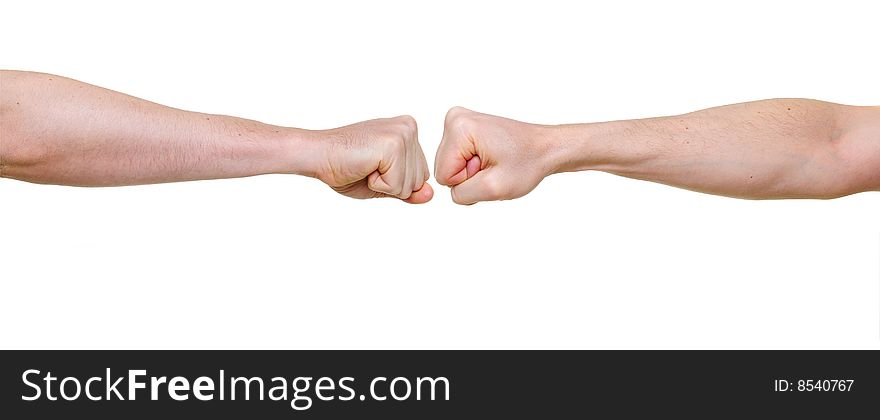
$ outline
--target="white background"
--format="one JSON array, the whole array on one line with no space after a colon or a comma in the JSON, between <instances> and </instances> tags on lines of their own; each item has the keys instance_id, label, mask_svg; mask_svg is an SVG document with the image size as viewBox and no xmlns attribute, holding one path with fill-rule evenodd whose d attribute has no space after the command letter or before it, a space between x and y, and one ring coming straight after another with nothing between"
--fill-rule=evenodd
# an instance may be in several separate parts
<instances>
[{"instance_id":1,"label":"white background","mask_svg":"<svg viewBox=\"0 0 880 420\"><path fill-rule=\"evenodd\" d=\"M279 176L121 188L86 189L0 181L0 348L880 348L880 193L867 193L831 201L747 201L715 197L598 173L553 175L524 199L462 207L453 204L445 187L427 206L412 206L392 200L359 201L340 197L315 179ZM240 116L280 125L325 128L377 117L410 114L418 120L421 142L430 162L439 143L445 111L454 105L539 123L585 122L675 114L720 104L775 97L807 97L858 105L880 105L880 27L874 2L742 2L570 2L311 2L77 2L5 1L0 9L0 68L43 71L67 76L179 108Z\"/></svg>"}]
</instances>

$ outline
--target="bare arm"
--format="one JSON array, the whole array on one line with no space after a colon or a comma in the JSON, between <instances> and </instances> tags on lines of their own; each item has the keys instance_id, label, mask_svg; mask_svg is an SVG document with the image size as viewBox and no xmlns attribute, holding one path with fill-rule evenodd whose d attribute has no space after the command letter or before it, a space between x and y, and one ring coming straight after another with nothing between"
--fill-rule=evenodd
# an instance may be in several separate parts
<instances>
[{"instance_id":1,"label":"bare arm","mask_svg":"<svg viewBox=\"0 0 880 420\"><path fill-rule=\"evenodd\" d=\"M316 131L270 125L246 119L178 110L70 79L42 73L2 71L0 75L0 176L33 182L83 186L112 186L237 177L274 173L297 174L319 178L344 194L359 198L391 195L414 202L427 201L430 187L418 194L427 179L427 166L417 141L415 125L409 117L368 121L337 129Z\"/></svg>"},{"instance_id":2,"label":"bare arm","mask_svg":"<svg viewBox=\"0 0 880 420\"><path fill-rule=\"evenodd\" d=\"M659 182L709 193L747 198L831 198L868 190L880 189L880 109L852 107L816 101L780 99L738 104L704 110L675 117L559 127L558 139L567 157L561 160L560 170L596 169L629 177Z\"/></svg>"},{"instance_id":3,"label":"bare arm","mask_svg":"<svg viewBox=\"0 0 880 420\"><path fill-rule=\"evenodd\" d=\"M453 186L453 196L463 203L519 197L530 191L547 174L567 171L600 170L632 178L652 181L708 193L744 198L833 198L864 191L880 190L880 108L847 106L805 99L776 99L718 107L678 116L614 122L552 126L529 124L461 109L451 110L437 162L437 181ZM474 156L480 162L464 175L458 174ZM538 169L522 171L527 165Z\"/></svg>"}]
</instances>

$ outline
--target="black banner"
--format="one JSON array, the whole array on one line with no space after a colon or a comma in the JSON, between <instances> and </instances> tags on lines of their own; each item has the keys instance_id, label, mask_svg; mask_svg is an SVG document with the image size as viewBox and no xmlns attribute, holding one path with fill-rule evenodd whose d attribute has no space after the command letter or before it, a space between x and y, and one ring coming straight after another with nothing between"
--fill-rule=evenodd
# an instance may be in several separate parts
<instances>
[{"instance_id":1,"label":"black banner","mask_svg":"<svg viewBox=\"0 0 880 420\"><path fill-rule=\"evenodd\" d=\"M593 415L625 417L648 414L689 418L711 418L735 415L744 418L877 418L880 395L880 352L874 351L2 351L1 405L3 418L66 418L113 419L163 416L167 418L245 418L275 419L302 418L580 418Z\"/></svg>"}]
</instances>

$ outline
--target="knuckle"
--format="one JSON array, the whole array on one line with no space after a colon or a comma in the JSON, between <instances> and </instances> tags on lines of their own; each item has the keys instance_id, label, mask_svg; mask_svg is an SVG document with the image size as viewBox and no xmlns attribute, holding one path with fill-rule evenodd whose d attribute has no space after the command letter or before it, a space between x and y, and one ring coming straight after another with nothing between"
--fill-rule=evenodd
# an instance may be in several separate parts
<instances>
[{"instance_id":1,"label":"knuckle","mask_svg":"<svg viewBox=\"0 0 880 420\"><path fill-rule=\"evenodd\" d=\"M474 122L473 118L471 116L464 114L459 114L446 119L446 128L454 131L463 132L468 132L473 128Z\"/></svg>"},{"instance_id":2,"label":"knuckle","mask_svg":"<svg viewBox=\"0 0 880 420\"><path fill-rule=\"evenodd\" d=\"M415 119L410 115L403 115L399 117L398 116L399 121L407 128L411 130L415 130L417 127L417 123Z\"/></svg>"},{"instance_id":3,"label":"knuckle","mask_svg":"<svg viewBox=\"0 0 880 420\"><path fill-rule=\"evenodd\" d=\"M459 106L452 106L447 112L446 116L446 120L454 119L459 116L462 115L465 111L465 109Z\"/></svg>"},{"instance_id":4,"label":"knuckle","mask_svg":"<svg viewBox=\"0 0 880 420\"><path fill-rule=\"evenodd\" d=\"M449 186L451 182L452 174L450 174L451 170L447 169L447 165L441 162L438 162L435 167L434 172L435 179L440 185ZM427 180L430 175L426 177L426 181Z\"/></svg>"},{"instance_id":5,"label":"knuckle","mask_svg":"<svg viewBox=\"0 0 880 420\"><path fill-rule=\"evenodd\" d=\"M399 154L404 152L407 140L407 135L400 133L388 133L382 137L382 144L386 152L394 155Z\"/></svg>"}]
</instances>

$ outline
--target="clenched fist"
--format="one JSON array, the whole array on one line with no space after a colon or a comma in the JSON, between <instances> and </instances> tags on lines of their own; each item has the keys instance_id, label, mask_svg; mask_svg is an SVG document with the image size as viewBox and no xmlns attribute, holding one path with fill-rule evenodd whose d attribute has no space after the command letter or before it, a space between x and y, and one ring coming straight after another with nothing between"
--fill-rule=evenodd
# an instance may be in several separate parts
<instances>
[{"instance_id":1,"label":"clenched fist","mask_svg":"<svg viewBox=\"0 0 880 420\"><path fill-rule=\"evenodd\" d=\"M426 182L429 177L429 169L422 150L418 142L416 121L408 115L393 118L370 120L335 129L320 132L323 153L322 164L317 169L316 177L343 195L360 199L380 197L395 197L412 204L426 203L433 197L433 189Z\"/></svg>"},{"instance_id":2,"label":"clenched fist","mask_svg":"<svg viewBox=\"0 0 880 420\"><path fill-rule=\"evenodd\" d=\"M541 180L555 170L550 158L554 148L547 139L547 126L535 125L472 111L456 106L447 113L443 137L435 161L435 177L440 184L451 187L453 201L459 204L471 204L482 201L514 199L523 196L535 188Z\"/></svg>"}]
</instances>

